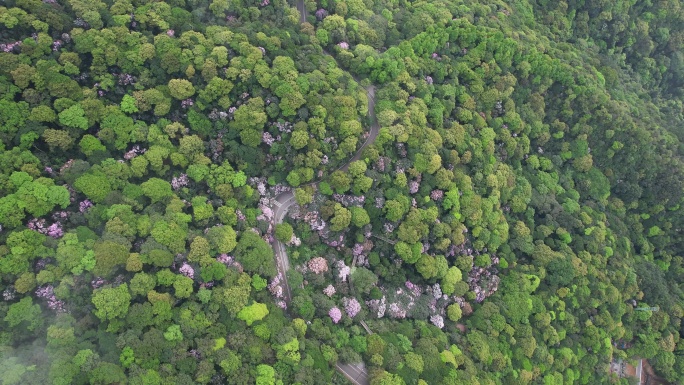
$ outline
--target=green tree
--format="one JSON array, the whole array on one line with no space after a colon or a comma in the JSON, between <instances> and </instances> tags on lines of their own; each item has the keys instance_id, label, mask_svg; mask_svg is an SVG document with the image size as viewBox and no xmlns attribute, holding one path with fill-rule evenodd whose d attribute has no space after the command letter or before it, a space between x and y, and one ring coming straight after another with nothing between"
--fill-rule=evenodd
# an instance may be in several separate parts
<instances>
[{"instance_id":1,"label":"green tree","mask_svg":"<svg viewBox=\"0 0 684 385\"><path fill-rule=\"evenodd\" d=\"M152 200L152 203L156 203L174 195L170 183L164 180L157 178L151 178L141 184L142 190L144 194Z\"/></svg>"},{"instance_id":2,"label":"green tree","mask_svg":"<svg viewBox=\"0 0 684 385\"><path fill-rule=\"evenodd\" d=\"M255 273L263 276L272 277L276 275L276 271L274 259L273 250L259 235L251 231L244 231L235 249L235 254L237 259L242 265L246 272Z\"/></svg>"},{"instance_id":3,"label":"green tree","mask_svg":"<svg viewBox=\"0 0 684 385\"><path fill-rule=\"evenodd\" d=\"M187 80L183 79L173 79L168 82L169 91L170 95L176 99L181 100L187 99L195 94L195 89L191 82Z\"/></svg>"},{"instance_id":4,"label":"green tree","mask_svg":"<svg viewBox=\"0 0 684 385\"><path fill-rule=\"evenodd\" d=\"M276 224L275 233L276 239L284 243L289 242L293 235L293 229L291 225L287 223L279 223L281 224Z\"/></svg>"},{"instance_id":5,"label":"green tree","mask_svg":"<svg viewBox=\"0 0 684 385\"><path fill-rule=\"evenodd\" d=\"M102 321L110 321L119 318L125 317L128 311L131 299L127 284L125 283L114 288L108 287L97 289L93 292L92 301L96 308L94 312L97 317Z\"/></svg>"},{"instance_id":6,"label":"green tree","mask_svg":"<svg viewBox=\"0 0 684 385\"><path fill-rule=\"evenodd\" d=\"M4 321L12 328L13 328L21 324L25 326L27 330L32 331L36 330L43 322L43 318L41 314L40 306L37 304L33 304L33 301L31 297L24 297L18 302L10 305L4 318Z\"/></svg>"},{"instance_id":7,"label":"green tree","mask_svg":"<svg viewBox=\"0 0 684 385\"><path fill-rule=\"evenodd\" d=\"M70 107L64 110L58 114L60 124L67 127L71 127L78 128L84 130L88 129L89 125L88 120L85 116L85 112L79 104L75 104Z\"/></svg>"},{"instance_id":8,"label":"green tree","mask_svg":"<svg viewBox=\"0 0 684 385\"><path fill-rule=\"evenodd\" d=\"M334 217L330 221L330 229L333 231L341 231L347 228L351 222L352 218L351 212L340 204L336 203L334 207Z\"/></svg>"},{"instance_id":9,"label":"green tree","mask_svg":"<svg viewBox=\"0 0 684 385\"><path fill-rule=\"evenodd\" d=\"M237 313L238 318L246 322L248 326L251 326L254 321L260 321L269 314L269 312L265 304L256 302L245 307Z\"/></svg>"}]
</instances>

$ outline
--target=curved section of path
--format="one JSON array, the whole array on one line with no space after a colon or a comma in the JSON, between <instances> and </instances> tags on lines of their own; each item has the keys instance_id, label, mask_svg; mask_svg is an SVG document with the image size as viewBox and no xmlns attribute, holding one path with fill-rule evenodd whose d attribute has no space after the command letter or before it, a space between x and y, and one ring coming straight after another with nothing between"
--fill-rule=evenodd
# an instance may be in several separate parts
<instances>
[{"instance_id":1,"label":"curved section of path","mask_svg":"<svg viewBox=\"0 0 684 385\"><path fill-rule=\"evenodd\" d=\"M364 149L375 141L379 132L379 126L374 112L375 102L374 98L375 90L375 86L371 86L366 89L367 93L369 114L371 115L372 123L368 137L352 158L338 169L346 171L350 163L354 161L359 160ZM276 239L273 244L274 254L275 255L277 268L282 277L284 297L287 304L291 299L291 291L286 274L289 269L289 260L283 243ZM271 208L274 213L274 225L282 223L290 207L296 202L293 190L279 194L275 199L274 204ZM315 182L309 185L317 186L318 182Z\"/></svg>"},{"instance_id":2,"label":"curved section of path","mask_svg":"<svg viewBox=\"0 0 684 385\"><path fill-rule=\"evenodd\" d=\"M360 160L363 150L369 145L375 142L379 132L379 126L375 114L375 86L371 85L366 90L368 101L368 110L372 121L368 137L350 160L338 169L346 172L349 164L354 161ZM284 244L275 238L273 245L274 253L276 260L277 270L282 277L283 293L285 301L288 305L292 298L290 286L287 279L287 272L290 268L289 261ZM355 385L369 385L370 381L363 362L355 364L346 364L338 363L335 365L336 369ZM274 214L274 225L281 224L290 207L296 203L293 191L288 191L277 196L272 207ZM306 22L307 16L306 6L304 0L297 0L297 7L301 15L300 22ZM317 186L318 182L308 184ZM366 323L361 324L367 328ZM329 54L325 50L324 53Z\"/></svg>"}]
</instances>

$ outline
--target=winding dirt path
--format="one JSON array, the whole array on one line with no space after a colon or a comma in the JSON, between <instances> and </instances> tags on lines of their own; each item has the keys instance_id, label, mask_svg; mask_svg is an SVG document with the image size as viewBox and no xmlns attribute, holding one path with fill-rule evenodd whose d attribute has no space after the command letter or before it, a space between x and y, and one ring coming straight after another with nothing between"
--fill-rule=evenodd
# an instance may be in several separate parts
<instances>
[{"instance_id":1,"label":"winding dirt path","mask_svg":"<svg viewBox=\"0 0 684 385\"><path fill-rule=\"evenodd\" d=\"M354 161L359 160L364 149L375 141L379 132L379 126L374 112L375 102L374 96L375 94L375 86L371 86L366 89L368 100L368 108L372 121L368 137L352 158L339 169L343 171L346 171L350 163ZM273 247L278 271L282 276L283 280L284 294L286 303L289 303L291 299L291 291L286 274L289 269L289 260L283 243L276 239L273 243ZM293 191L288 191L277 196L274 203L271 207L274 213L274 225L282 223L285 216L292 205L296 203ZM309 185L317 186L319 182L315 182Z\"/></svg>"},{"instance_id":2,"label":"winding dirt path","mask_svg":"<svg viewBox=\"0 0 684 385\"><path fill-rule=\"evenodd\" d=\"M365 141L350 160L338 169L346 172L349 164L354 161L360 160L363 150L369 145L375 142L379 132L379 126L375 114L375 86L371 85L366 90L368 102L368 110L372 121L369 134ZM274 253L276 260L277 270L282 277L283 293L285 301L288 305L292 298L290 286L287 280L287 272L290 267L289 261L284 244L275 238L273 245ZM337 363L335 368L339 371L355 385L368 385L370 381L363 362L355 364L347 364ZM281 194L277 196L271 208L274 213L274 225L282 223L285 216L292 205L296 203L295 199L294 192L290 191ZM307 18L307 13L304 0L297 0L297 7L301 16L300 22L305 23ZM308 184L316 187L320 181ZM335 58L324 50L325 54ZM353 79L359 83L358 79Z\"/></svg>"}]
</instances>

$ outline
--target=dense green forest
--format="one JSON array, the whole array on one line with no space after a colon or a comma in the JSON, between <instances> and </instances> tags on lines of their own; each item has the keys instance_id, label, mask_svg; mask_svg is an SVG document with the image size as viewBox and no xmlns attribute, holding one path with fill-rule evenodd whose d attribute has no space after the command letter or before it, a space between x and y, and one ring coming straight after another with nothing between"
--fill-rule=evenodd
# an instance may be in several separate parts
<instances>
[{"instance_id":1,"label":"dense green forest","mask_svg":"<svg viewBox=\"0 0 684 385\"><path fill-rule=\"evenodd\" d=\"M0 385L29 384L348 384L346 365L364 363L367 374L361 381L374 385L473 384L630 384L609 371L610 361L647 359L662 379L684 385L684 147L684 6L677 0L644 1L452 0L308 0L299 4L277 0L4 0L0 10Z\"/></svg>"}]
</instances>

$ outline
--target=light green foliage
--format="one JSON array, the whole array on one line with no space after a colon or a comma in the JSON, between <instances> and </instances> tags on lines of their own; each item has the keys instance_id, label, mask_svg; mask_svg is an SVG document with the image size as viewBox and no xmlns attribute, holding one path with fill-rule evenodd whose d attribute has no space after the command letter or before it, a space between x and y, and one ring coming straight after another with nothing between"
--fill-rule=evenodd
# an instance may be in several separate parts
<instances>
[{"instance_id":1,"label":"light green foliage","mask_svg":"<svg viewBox=\"0 0 684 385\"><path fill-rule=\"evenodd\" d=\"M441 285L442 290L445 294L450 295L454 292L456 283L462 281L462 274L460 270L455 266L451 266L448 270L445 276L443 277Z\"/></svg>"},{"instance_id":2,"label":"light green foliage","mask_svg":"<svg viewBox=\"0 0 684 385\"><path fill-rule=\"evenodd\" d=\"M142 189L145 195L151 199L153 203L158 202L173 195L170 183L164 180L157 178L150 178L145 182L141 184Z\"/></svg>"},{"instance_id":3,"label":"light green foliage","mask_svg":"<svg viewBox=\"0 0 684 385\"><path fill-rule=\"evenodd\" d=\"M129 95L125 94L122 99L121 103L120 104L121 111L128 114L138 112L138 109L135 103L135 99Z\"/></svg>"},{"instance_id":4,"label":"light green foliage","mask_svg":"<svg viewBox=\"0 0 684 385\"><path fill-rule=\"evenodd\" d=\"M3 320L12 328L22 324L25 326L27 330L32 331L39 327L42 323L42 319L40 307L38 304L34 304L31 297L23 297L20 301L9 306L9 308Z\"/></svg>"},{"instance_id":5,"label":"light green foliage","mask_svg":"<svg viewBox=\"0 0 684 385\"><path fill-rule=\"evenodd\" d=\"M256 385L275 385L275 370L270 366L265 364L261 364L256 367L257 374L256 381Z\"/></svg>"},{"instance_id":6,"label":"light green foliage","mask_svg":"<svg viewBox=\"0 0 684 385\"><path fill-rule=\"evenodd\" d=\"M195 94L195 89L192 84L192 83L187 80L183 79L173 79L168 82L169 92L173 98L180 100L187 99Z\"/></svg>"},{"instance_id":7,"label":"light green foliage","mask_svg":"<svg viewBox=\"0 0 684 385\"><path fill-rule=\"evenodd\" d=\"M459 305L457 304L452 304L447 307L447 313L448 319L454 322L456 322L460 319L462 315L462 311Z\"/></svg>"},{"instance_id":8,"label":"light green foliage","mask_svg":"<svg viewBox=\"0 0 684 385\"><path fill-rule=\"evenodd\" d=\"M288 223L281 223L276 225L275 230L275 235L278 240L284 243L289 242L293 235L293 230L292 226Z\"/></svg>"},{"instance_id":9,"label":"light green foliage","mask_svg":"<svg viewBox=\"0 0 684 385\"><path fill-rule=\"evenodd\" d=\"M89 126L87 118L84 117L85 113L84 109L78 104L76 104L64 110L58 114L60 124L66 127L70 127L79 128L85 131Z\"/></svg>"},{"instance_id":10,"label":"light green foliage","mask_svg":"<svg viewBox=\"0 0 684 385\"><path fill-rule=\"evenodd\" d=\"M94 202L101 202L112 191L112 187L109 178L104 174L100 172L92 173L84 174L75 181L74 186L77 190L81 192Z\"/></svg>"},{"instance_id":11,"label":"light green foliage","mask_svg":"<svg viewBox=\"0 0 684 385\"><path fill-rule=\"evenodd\" d=\"M261 277L257 274L256 274L252 276L252 286L256 291L260 291L267 287L268 283L267 280Z\"/></svg>"},{"instance_id":12,"label":"light green foliage","mask_svg":"<svg viewBox=\"0 0 684 385\"><path fill-rule=\"evenodd\" d=\"M273 255L273 249L258 235L251 231L245 231L241 236L235 249L235 255L237 259L242 265L245 271L258 274L267 277L271 277L275 276L276 272Z\"/></svg>"},{"instance_id":13,"label":"light green foliage","mask_svg":"<svg viewBox=\"0 0 684 385\"><path fill-rule=\"evenodd\" d=\"M366 211L362 207L358 207L354 206L349 209L351 213L352 217L351 222L354 226L358 227L362 227L370 223L370 217Z\"/></svg>"},{"instance_id":14,"label":"light green foliage","mask_svg":"<svg viewBox=\"0 0 684 385\"><path fill-rule=\"evenodd\" d=\"M347 228L351 222L352 218L351 212L340 204L336 202L334 210L334 217L330 221L330 229L333 231L341 231Z\"/></svg>"},{"instance_id":15,"label":"light green foliage","mask_svg":"<svg viewBox=\"0 0 684 385\"><path fill-rule=\"evenodd\" d=\"M106 147L103 145L99 139L89 134L85 134L82 138L79 143L80 148L83 153L87 156L91 156L94 152L99 151L105 151Z\"/></svg>"},{"instance_id":16,"label":"light green foliage","mask_svg":"<svg viewBox=\"0 0 684 385\"><path fill-rule=\"evenodd\" d=\"M251 305L245 307L237 313L238 318L246 322L249 327L256 321L260 321L269 314L269 312L265 304L256 302Z\"/></svg>"},{"instance_id":17,"label":"light green foliage","mask_svg":"<svg viewBox=\"0 0 684 385\"><path fill-rule=\"evenodd\" d=\"M130 303L131 297L126 284L122 284L114 288L108 287L95 290L92 297L92 302L95 306L95 315L103 321L111 321L117 318L124 317L128 311Z\"/></svg>"},{"instance_id":18,"label":"light green foliage","mask_svg":"<svg viewBox=\"0 0 684 385\"><path fill-rule=\"evenodd\" d=\"M175 324L170 326L169 326L164 334L164 338L168 341L172 342L181 341L183 340L183 334L182 334L180 326Z\"/></svg>"},{"instance_id":19,"label":"light green foliage","mask_svg":"<svg viewBox=\"0 0 684 385\"><path fill-rule=\"evenodd\" d=\"M213 227L208 231L207 235L207 239L209 240L211 247L219 253L229 253L234 250L237 244L235 231L228 224L223 226L217 226Z\"/></svg>"},{"instance_id":20,"label":"light green foliage","mask_svg":"<svg viewBox=\"0 0 684 385\"><path fill-rule=\"evenodd\" d=\"M193 281L190 277L180 276L174 280L173 285L174 289L174 293L177 298L189 298L193 291Z\"/></svg>"}]
</instances>

